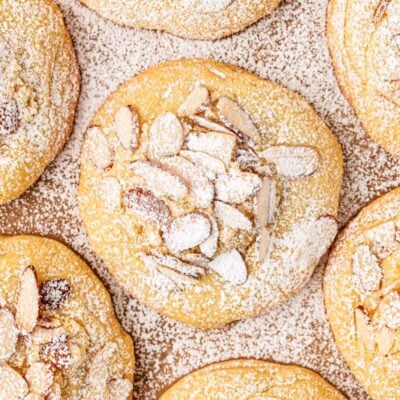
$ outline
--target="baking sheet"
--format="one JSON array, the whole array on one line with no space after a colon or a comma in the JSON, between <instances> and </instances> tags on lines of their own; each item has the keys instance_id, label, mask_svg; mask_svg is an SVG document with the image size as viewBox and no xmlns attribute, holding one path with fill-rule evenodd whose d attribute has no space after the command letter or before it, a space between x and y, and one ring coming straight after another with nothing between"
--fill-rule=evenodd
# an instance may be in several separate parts
<instances>
[{"instance_id":1,"label":"baking sheet","mask_svg":"<svg viewBox=\"0 0 400 400\"><path fill-rule=\"evenodd\" d=\"M181 376L210 363L240 357L254 358L301 365L315 370L337 387L352 400L365 400L370 399L356 382L335 346L325 314L322 291L323 265L319 267L304 290L285 304L260 317L235 323L220 330L198 331L161 316L129 297L107 272L103 264L90 248L77 211L76 191L79 174L79 154L85 130L92 115L109 94L127 79L153 65L167 60L193 57L212 58L237 65L298 92L310 102L332 130L342 145L346 164L339 219L342 226L373 198L400 184L400 162L368 139L352 109L341 93L333 74L325 34L327 0L284 0L277 11L241 33L215 42L200 42L184 40L167 34L119 27L103 19L85 7L77 0L57 0L64 13L65 19L74 41L82 73L82 89L72 137L61 154L46 171L40 180L19 199L0 207L0 234L37 234L56 238L73 249L89 263L111 292L119 320L135 340L136 366L135 399L155 400L160 392Z\"/></svg>"}]
</instances>

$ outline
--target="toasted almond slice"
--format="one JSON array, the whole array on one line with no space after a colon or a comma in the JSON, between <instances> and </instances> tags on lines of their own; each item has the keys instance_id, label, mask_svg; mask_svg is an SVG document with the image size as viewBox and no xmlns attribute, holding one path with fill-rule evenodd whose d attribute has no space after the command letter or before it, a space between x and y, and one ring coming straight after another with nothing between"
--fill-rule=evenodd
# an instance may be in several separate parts
<instances>
[{"instance_id":1,"label":"toasted almond slice","mask_svg":"<svg viewBox=\"0 0 400 400\"><path fill-rule=\"evenodd\" d=\"M47 363L51 364L57 368L62 369L70 367L72 364L72 359L69 345L68 344L68 340L66 335L58 336L50 342L46 343L40 345L40 358Z\"/></svg>"},{"instance_id":2,"label":"toasted almond slice","mask_svg":"<svg viewBox=\"0 0 400 400\"><path fill-rule=\"evenodd\" d=\"M378 347L378 350L381 355L386 356L389 354L395 343L396 339L396 332L393 330L387 327L383 327L376 335L376 339L375 340Z\"/></svg>"},{"instance_id":3,"label":"toasted almond slice","mask_svg":"<svg viewBox=\"0 0 400 400\"><path fill-rule=\"evenodd\" d=\"M224 202L232 204L239 204L244 202L251 196L255 195L260 189L262 181L257 175L252 173L232 170L227 174L222 174L217 177L215 185L216 194L216 198Z\"/></svg>"},{"instance_id":4,"label":"toasted almond slice","mask_svg":"<svg viewBox=\"0 0 400 400\"><path fill-rule=\"evenodd\" d=\"M148 148L149 157L157 159L161 157L172 156L178 154L183 144L184 138L184 133L183 128L178 118L172 112L167 112L158 116L153 123L150 129L150 134Z\"/></svg>"},{"instance_id":5,"label":"toasted almond slice","mask_svg":"<svg viewBox=\"0 0 400 400\"><path fill-rule=\"evenodd\" d=\"M136 150L139 144L139 121L137 112L135 108L131 105L127 105L121 107L117 112L115 116L115 128L117 137L122 147L126 150L132 152Z\"/></svg>"},{"instance_id":6,"label":"toasted almond slice","mask_svg":"<svg viewBox=\"0 0 400 400\"><path fill-rule=\"evenodd\" d=\"M214 257L218 247L219 231L218 225L216 220L215 219L212 215L208 214L208 217L211 223L211 233L209 237L202 243L200 245L200 251L206 256L210 258Z\"/></svg>"},{"instance_id":7,"label":"toasted almond slice","mask_svg":"<svg viewBox=\"0 0 400 400\"><path fill-rule=\"evenodd\" d=\"M220 132L221 133L232 134L233 132L229 129L224 126L217 123L209 119L199 116L190 116L190 118L194 123L200 127L210 131Z\"/></svg>"},{"instance_id":8,"label":"toasted almond slice","mask_svg":"<svg viewBox=\"0 0 400 400\"><path fill-rule=\"evenodd\" d=\"M66 333L65 329L61 326L56 328L51 328L53 327L48 328L39 326L36 326L32 333L31 338L33 344L39 345L57 341L62 340L66 337Z\"/></svg>"},{"instance_id":9,"label":"toasted almond slice","mask_svg":"<svg viewBox=\"0 0 400 400\"><path fill-rule=\"evenodd\" d=\"M232 158L234 148L236 144L236 138L231 134L222 133L213 131L205 133L203 132L193 132L188 135L186 143L188 149L194 151L203 152L223 161L226 167L229 167L230 162Z\"/></svg>"},{"instance_id":10,"label":"toasted almond slice","mask_svg":"<svg viewBox=\"0 0 400 400\"><path fill-rule=\"evenodd\" d=\"M48 364L41 362L36 362L29 367L26 371L25 378L29 385L30 391L43 396L47 395L49 392L54 380L54 374L51 368Z\"/></svg>"},{"instance_id":11,"label":"toasted almond slice","mask_svg":"<svg viewBox=\"0 0 400 400\"><path fill-rule=\"evenodd\" d=\"M187 150L182 150L179 155L183 157L190 161L200 169L209 180L214 180L218 174L222 174L226 172L225 164L219 159L209 155L209 154L202 152L193 151Z\"/></svg>"},{"instance_id":12,"label":"toasted almond slice","mask_svg":"<svg viewBox=\"0 0 400 400\"><path fill-rule=\"evenodd\" d=\"M24 398L28 393L28 386L26 382L22 376L16 371L12 368L5 364L0 364L0 398L7 400L20 400Z\"/></svg>"},{"instance_id":13,"label":"toasted almond slice","mask_svg":"<svg viewBox=\"0 0 400 400\"><path fill-rule=\"evenodd\" d=\"M361 343L365 344L368 350L373 350L375 343L375 333L373 328L371 324L371 320L365 312L362 307L358 307L355 311L355 319L357 338Z\"/></svg>"},{"instance_id":14,"label":"toasted almond slice","mask_svg":"<svg viewBox=\"0 0 400 400\"><path fill-rule=\"evenodd\" d=\"M205 208L209 208L214 197L214 188L211 182L206 177L199 168L189 161L182 157L178 156L167 157L160 160L162 166L173 174L178 175L186 182L189 187L190 192L189 192L196 207Z\"/></svg>"},{"instance_id":15,"label":"toasted almond slice","mask_svg":"<svg viewBox=\"0 0 400 400\"><path fill-rule=\"evenodd\" d=\"M44 308L50 310L56 310L62 306L71 296L71 285L67 280L63 279L51 279L43 282L40 288L40 293L41 303Z\"/></svg>"},{"instance_id":16,"label":"toasted almond slice","mask_svg":"<svg viewBox=\"0 0 400 400\"><path fill-rule=\"evenodd\" d=\"M84 360L84 351L79 345L72 343L70 343L69 346L71 357L71 365L77 366L81 365Z\"/></svg>"},{"instance_id":17,"label":"toasted almond slice","mask_svg":"<svg viewBox=\"0 0 400 400\"><path fill-rule=\"evenodd\" d=\"M278 146L273 146L266 149L262 152L260 154L264 159L275 164L276 168L278 174L288 179L297 179L306 177L312 175L317 169L319 165L319 156L317 151L311 147L305 146L299 146L277 145Z\"/></svg>"},{"instance_id":18,"label":"toasted almond slice","mask_svg":"<svg viewBox=\"0 0 400 400\"><path fill-rule=\"evenodd\" d=\"M221 223L227 227L234 229L239 229L249 231L252 229L252 222L240 211L236 208L228 204L224 203L220 201L215 201L215 213L218 219Z\"/></svg>"},{"instance_id":19,"label":"toasted almond slice","mask_svg":"<svg viewBox=\"0 0 400 400\"><path fill-rule=\"evenodd\" d=\"M253 141L257 145L261 145L261 137L256 127L250 117L242 108L238 103L227 97L220 97L216 105L219 111L222 122L237 133L242 134Z\"/></svg>"},{"instance_id":20,"label":"toasted almond slice","mask_svg":"<svg viewBox=\"0 0 400 400\"><path fill-rule=\"evenodd\" d=\"M382 300L379 304L377 309L374 315L373 320L374 325L381 327L386 326L391 329L396 330L400 328L400 293L396 291L392 291L387 294Z\"/></svg>"},{"instance_id":21,"label":"toasted almond slice","mask_svg":"<svg viewBox=\"0 0 400 400\"><path fill-rule=\"evenodd\" d=\"M177 253L196 247L206 240L211 235L211 223L208 217L201 213L196 212L183 215L173 220L164 234L164 238L166 245L172 253Z\"/></svg>"},{"instance_id":22,"label":"toasted almond slice","mask_svg":"<svg viewBox=\"0 0 400 400\"><path fill-rule=\"evenodd\" d=\"M17 103L15 99L0 99L0 137L14 134L18 131L20 124L19 112L19 108Z\"/></svg>"},{"instance_id":23,"label":"toasted almond slice","mask_svg":"<svg viewBox=\"0 0 400 400\"><path fill-rule=\"evenodd\" d=\"M248 147L241 147L236 150L236 162L241 166L245 168L253 168L259 165L260 165L260 160L256 153L253 150Z\"/></svg>"},{"instance_id":24,"label":"toasted almond slice","mask_svg":"<svg viewBox=\"0 0 400 400\"><path fill-rule=\"evenodd\" d=\"M183 253L180 257L181 260L190 264L201 267L202 268L208 268L208 264L211 260L202 254L196 253Z\"/></svg>"},{"instance_id":25,"label":"toasted almond slice","mask_svg":"<svg viewBox=\"0 0 400 400\"><path fill-rule=\"evenodd\" d=\"M170 210L167 205L150 191L142 188L134 188L127 192L124 198L124 203L127 208L132 210L140 217L146 221L161 227L165 226L169 223L171 216Z\"/></svg>"},{"instance_id":26,"label":"toasted almond slice","mask_svg":"<svg viewBox=\"0 0 400 400\"><path fill-rule=\"evenodd\" d=\"M368 295L368 294L379 289L383 278L382 269L376 256L372 252L368 245L361 245L356 248L353 254L352 261L352 265L356 287L363 293Z\"/></svg>"},{"instance_id":27,"label":"toasted almond slice","mask_svg":"<svg viewBox=\"0 0 400 400\"><path fill-rule=\"evenodd\" d=\"M271 245L271 234L269 230L265 228L261 228L258 237L257 241L259 258L259 263L263 263L267 257L270 251Z\"/></svg>"},{"instance_id":28,"label":"toasted almond slice","mask_svg":"<svg viewBox=\"0 0 400 400\"><path fill-rule=\"evenodd\" d=\"M22 275L21 279L16 308L16 322L18 329L24 333L31 333L36 325L39 313L39 292L35 270L33 266L27 267Z\"/></svg>"},{"instance_id":29,"label":"toasted almond slice","mask_svg":"<svg viewBox=\"0 0 400 400\"><path fill-rule=\"evenodd\" d=\"M205 269L196 265L189 264L182 261L175 257L159 252L155 252L150 255L142 255L142 258L146 261L169 268L186 276L194 278L199 278L205 274Z\"/></svg>"},{"instance_id":30,"label":"toasted almond slice","mask_svg":"<svg viewBox=\"0 0 400 400\"><path fill-rule=\"evenodd\" d=\"M152 163L147 161L135 161L130 164L130 166L134 174L144 179L146 185L156 196L163 197L165 196L178 201L188 194L188 187L182 178L167 171L161 167L159 167Z\"/></svg>"},{"instance_id":31,"label":"toasted almond slice","mask_svg":"<svg viewBox=\"0 0 400 400\"><path fill-rule=\"evenodd\" d=\"M265 227L267 223L272 222L272 218L271 218L274 214L273 210L269 210L276 206L276 203L274 199L274 195L275 191L273 190L274 184L271 178L265 177L262 182L261 187L257 194L255 201L255 220L256 226L260 228Z\"/></svg>"},{"instance_id":32,"label":"toasted almond slice","mask_svg":"<svg viewBox=\"0 0 400 400\"><path fill-rule=\"evenodd\" d=\"M196 85L196 86L179 108L178 110L178 114L184 116L189 116L195 114L201 113L210 103L211 99L209 91L204 86L200 85Z\"/></svg>"},{"instance_id":33,"label":"toasted almond slice","mask_svg":"<svg viewBox=\"0 0 400 400\"><path fill-rule=\"evenodd\" d=\"M376 255L380 258L384 258L388 256L400 246L396 239L396 231L395 224L393 221L389 221L382 224L380 224L372 228L365 232L365 234L372 242L372 248Z\"/></svg>"},{"instance_id":34,"label":"toasted almond slice","mask_svg":"<svg viewBox=\"0 0 400 400\"><path fill-rule=\"evenodd\" d=\"M100 127L96 126L90 126L87 131L84 150L84 154L88 157L95 168L102 171L108 170L112 168L114 161L114 152L109 143L107 139L103 133Z\"/></svg>"},{"instance_id":35,"label":"toasted almond slice","mask_svg":"<svg viewBox=\"0 0 400 400\"><path fill-rule=\"evenodd\" d=\"M98 186L99 194L106 206L112 209L121 208L121 198L122 190L121 185L117 179L112 177L104 177L100 182Z\"/></svg>"},{"instance_id":36,"label":"toasted almond slice","mask_svg":"<svg viewBox=\"0 0 400 400\"><path fill-rule=\"evenodd\" d=\"M133 385L132 384L128 379L120 378L118 379L114 379L110 380L108 384L109 394L109 400L128 400L133 389Z\"/></svg>"},{"instance_id":37,"label":"toasted almond slice","mask_svg":"<svg viewBox=\"0 0 400 400\"><path fill-rule=\"evenodd\" d=\"M18 338L18 331L13 314L6 308L2 308L0 311L0 363L8 360L15 352Z\"/></svg>"},{"instance_id":38,"label":"toasted almond slice","mask_svg":"<svg viewBox=\"0 0 400 400\"><path fill-rule=\"evenodd\" d=\"M234 248L232 251L221 254L209 263L209 268L220 275L223 279L235 285L241 285L245 283L247 279L247 269L242 257L240 253Z\"/></svg>"}]
</instances>

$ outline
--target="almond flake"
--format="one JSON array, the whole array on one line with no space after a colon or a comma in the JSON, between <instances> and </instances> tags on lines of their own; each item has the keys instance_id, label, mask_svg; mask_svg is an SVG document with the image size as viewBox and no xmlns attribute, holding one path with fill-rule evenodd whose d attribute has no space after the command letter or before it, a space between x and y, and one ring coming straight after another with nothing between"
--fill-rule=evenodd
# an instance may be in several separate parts
<instances>
[{"instance_id":1,"label":"almond flake","mask_svg":"<svg viewBox=\"0 0 400 400\"><path fill-rule=\"evenodd\" d=\"M196 207L205 208L209 208L214 197L214 188L212 184L202 172L201 170L192 163L184 158L179 156L175 156L173 157L168 157L160 159L161 166L175 175L179 175L186 183L189 187L190 192L189 193Z\"/></svg>"},{"instance_id":2,"label":"almond flake","mask_svg":"<svg viewBox=\"0 0 400 400\"><path fill-rule=\"evenodd\" d=\"M242 257L240 253L235 249L233 250L222 254L217 257L209 263L209 268L220 275L224 280L229 282L235 285L241 285L245 283L247 279L247 269Z\"/></svg>"},{"instance_id":3,"label":"almond flake","mask_svg":"<svg viewBox=\"0 0 400 400\"><path fill-rule=\"evenodd\" d=\"M265 177L262 182L261 187L257 194L255 201L255 222L257 227L261 228L272 222L276 213L277 204L276 193L276 187L275 183L271 178Z\"/></svg>"},{"instance_id":4,"label":"almond flake","mask_svg":"<svg viewBox=\"0 0 400 400\"><path fill-rule=\"evenodd\" d=\"M258 248L259 262L259 263L263 263L267 257L270 251L271 243L271 235L270 231L265 228L261 228L260 231L257 241Z\"/></svg>"},{"instance_id":5,"label":"almond flake","mask_svg":"<svg viewBox=\"0 0 400 400\"><path fill-rule=\"evenodd\" d=\"M170 211L167 205L150 191L142 188L136 188L128 191L124 198L124 203L126 207L132 210L140 217L146 221L161 227L167 225L171 217Z\"/></svg>"},{"instance_id":6,"label":"almond flake","mask_svg":"<svg viewBox=\"0 0 400 400\"><path fill-rule=\"evenodd\" d=\"M209 154L202 152L193 151L187 150L183 150L182 150L179 155L190 161L200 169L209 180L214 180L218 174L222 174L226 172L225 164L219 159L209 155Z\"/></svg>"},{"instance_id":7,"label":"almond flake","mask_svg":"<svg viewBox=\"0 0 400 400\"><path fill-rule=\"evenodd\" d=\"M112 209L121 208L121 197L122 189L118 179L111 177L104 177L100 182L98 186L99 194L106 206Z\"/></svg>"},{"instance_id":8,"label":"almond flake","mask_svg":"<svg viewBox=\"0 0 400 400\"><path fill-rule=\"evenodd\" d=\"M157 117L150 129L150 134L148 146L149 157L157 159L161 157L172 156L178 154L183 144L184 138L184 132L180 121L172 112L166 112Z\"/></svg>"},{"instance_id":9,"label":"almond flake","mask_svg":"<svg viewBox=\"0 0 400 400\"><path fill-rule=\"evenodd\" d=\"M372 228L365 232L365 234L372 242L372 246L373 250L380 258L384 258L388 256L399 247L399 243L396 240L396 230L395 225L393 221L389 221L382 224L376 226Z\"/></svg>"},{"instance_id":10,"label":"almond flake","mask_svg":"<svg viewBox=\"0 0 400 400\"><path fill-rule=\"evenodd\" d=\"M389 328L385 326L378 332L377 333L375 339L376 345L377 343L379 353L384 356L387 356L390 352L394 345L396 340L396 332Z\"/></svg>"},{"instance_id":11,"label":"almond flake","mask_svg":"<svg viewBox=\"0 0 400 400\"><path fill-rule=\"evenodd\" d=\"M53 384L54 378L54 374L50 366L42 362L36 362L30 366L26 372L25 377L26 381L28 382L30 391L43 396L47 395L50 389Z\"/></svg>"},{"instance_id":12,"label":"almond flake","mask_svg":"<svg viewBox=\"0 0 400 400\"><path fill-rule=\"evenodd\" d=\"M185 290L185 289L194 285L198 284L198 280L197 279L190 276L184 275L170 268L162 266L163 265L157 265L157 270L163 277L167 278L169 282L173 284L178 290Z\"/></svg>"},{"instance_id":13,"label":"almond flake","mask_svg":"<svg viewBox=\"0 0 400 400\"><path fill-rule=\"evenodd\" d=\"M296 146L279 145L266 148L260 155L266 160L275 164L276 168L278 174L288 179L297 179L306 177L312 175L317 169L319 165L319 156L316 150L311 147L303 146Z\"/></svg>"},{"instance_id":14,"label":"almond flake","mask_svg":"<svg viewBox=\"0 0 400 400\"><path fill-rule=\"evenodd\" d=\"M81 365L84 360L84 351L81 347L76 344L70 343L69 346L71 357L71 365L72 365L76 366Z\"/></svg>"},{"instance_id":15,"label":"almond flake","mask_svg":"<svg viewBox=\"0 0 400 400\"><path fill-rule=\"evenodd\" d=\"M192 132L188 135L186 143L188 149L194 151L203 152L223 161L226 167L229 167L232 157L234 148L236 144L236 138L231 134L222 133L213 131L214 132Z\"/></svg>"},{"instance_id":16,"label":"almond flake","mask_svg":"<svg viewBox=\"0 0 400 400\"><path fill-rule=\"evenodd\" d=\"M71 294L71 287L68 281L64 279L52 279L42 283L40 290L41 303L45 309L56 310L60 307L70 298Z\"/></svg>"},{"instance_id":17,"label":"almond flake","mask_svg":"<svg viewBox=\"0 0 400 400\"><path fill-rule=\"evenodd\" d=\"M376 256L372 252L368 245L361 245L356 248L353 254L352 260L352 264L355 282L356 287L364 294L368 294L379 289L383 278L382 269Z\"/></svg>"},{"instance_id":18,"label":"almond flake","mask_svg":"<svg viewBox=\"0 0 400 400\"><path fill-rule=\"evenodd\" d=\"M246 216L240 211L236 208L228 204L224 203L220 201L216 201L214 206L217 219L225 226L234 229L239 229L249 231L252 229L252 223L247 216Z\"/></svg>"},{"instance_id":19,"label":"almond flake","mask_svg":"<svg viewBox=\"0 0 400 400\"><path fill-rule=\"evenodd\" d=\"M211 224L208 217L201 213L188 213L173 220L164 235L164 239L167 246L172 253L177 253L196 247L206 240L211 235Z\"/></svg>"},{"instance_id":20,"label":"almond flake","mask_svg":"<svg viewBox=\"0 0 400 400\"><path fill-rule=\"evenodd\" d=\"M61 369L70 367L72 364L73 360L72 360L70 348L67 342L67 336L65 335L54 337L54 339L50 342L46 343L40 345L40 358L47 363L51 364L57 368Z\"/></svg>"},{"instance_id":21,"label":"almond flake","mask_svg":"<svg viewBox=\"0 0 400 400\"><path fill-rule=\"evenodd\" d=\"M99 126L93 126L88 128L86 136L85 144L85 148L84 152L91 162L93 166L99 170L104 171L111 169L113 165L114 161L114 152L109 143L107 139Z\"/></svg>"},{"instance_id":22,"label":"almond flake","mask_svg":"<svg viewBox=\"0 0 400 400\"><path fill-rule=\"evenodd\" d=\"M376 24L380 22L385 14L386 14L387 9L391 1L392 0L380 0L380 1L375 11L374 17L373 20L374 24Z\"/></svg>"},{"instance_id":23,"label":"almond flake","mask_svg":"<svg viewBox=\"0 0 400 400\"><path fill-rule=\"evenodd\" d=\"M23 399L28 393L28 386L26 382L22 376L16 371L12 368L5 364L0 364L0 398L6 400L19 400Z\"/></svg>"},{"instance_id":24,"label":"almond flake","mask_svg":"<svg viewBox=\"0 0 400 400\"><path fill-rule=\"evenodd\" d=\"M201 113L210 103L211 99L209 91L203 86L197 85L189 95L182 105L178 108L178 114L184 116L189 116L195 114Z\"/></svg>"},{"instance_id":25,"label":"almond flake","mask_svg":"<svg viewBox=\"0 0 400 400\"><path fill-rule=\"evenodd\" d=\"M62 326L55 328L50 327L46 328L47 327L36 326L31 335L32 343L36 345L46 344L52 342L62 341L66 336L66 331Z\"/></svg>"},{"instance_id":26,"label":"almond flake","mask_svg":"<svg viewBox=\"0 0 400 400\"><path fill-rule=\"evenodd\" d=\"M236 152L236 162L241 166L245 168L253 168L260 164L260 160L256 153L251 149L247 147L241 147L243 148L238 148Z\"/></svg>"},{"instance_id":27,"label":"almond flake","mask_svg":"<svg viewBox=\"0 0 400 400\"><path fill-rule=\"evenodd\" d=\"M244 135L256 144L259 145L261 144L261 137L256 127L250 117L242 108L239 104L229 98L225 97L221 97L218 101L216 105L219 111L222 120L227 126L235 131L235 133L242 134Z\"/></svg>"},{"instance_id":28,"label":"almond flake","mask_svg":"<svg viewBox=\"0 0 400 400\"><path fill-rule=\"evenodd\" d=\"M117 112L115 116L115 128L117 137L122 147L126 150L132 152L138 148L139 142L139 122L138 115L136 109L132 106L128 105L120 108Z\"/></svg>"},{"instance_id":29,"label":"almond flake","mask_svg":"<svg viewBox=\"0 0 400 400\"><path fill-rule=\"evenodd\" d=\"M33 266L28 266L22 275L20 285L16 308L16 323L19 330L25 333L31 333L36 325L39 313L39 290L37 284L36 272Z\"/></svg>"},{"instance_id":30,"label":"almond flake","mask_svg":"<svg viewBox=\"0 0 400 400\"><path fill-rule=\"evenodd\" d=\"M216 131L214 132L224 133L232 135L233 132L229 129L224 126L219 124L214 121L211 120L200 116L190 116L190 118L194 123L200 127L210 131Z\"/></svg>"},{"instance_id":31,"label":"almond flake","mask_svg":"<svg viewBox=\"0 0 400 400\"><path fill-rule=\"evenodd\" d=\"M3 136L15 134L18 131L20 124L18 103L13 99L0 99L0 138Z\"/></svg>"},{"instance_id":32,"label":"almond flake","mask_svg":"<svg viewBox=\"0 0 400 400\"><path fill-rule=\"evenodd\" d=\"M210 258L212 258L215 254L218 248L219 230L217 222L213 216L208 214L208 217L211 223L211 233L209 237L203 242L200 245L200 251L206 256Z\"/></svg>"},{"instance_id":33,"label":"almond flake","mask_svg":"<svg viewBox=\"0 0 400 400\"><path fill-rule=\"evenodd\" d=\"M15 352L19 333L17 328L13 314L6 308L2 308L0 311L0 363L8 360Z\"/></svg>"},{"instance_id":34,"label":"almond flake","mask_svg":"<svg viewBox=\"0 0 400 400\"><path fill-rule=\"evenodd\" d=\"M109 400L128 400L130 397L131 392L132 394L133 387L132 383L127 379L119 378L121 379L113 379L108 383L109 395Z\"/></svg>"},{"instance_id":35,"label":"almond flake","mask_svg":"<svg viewBox=\"0 0 400 400\"><path fill-rule=\"evenodd\" d=\"M400 328L400 295L397 291L392 291L386 295L380 303L374 315L373 321L376 326L380 327L386 326L389 328L395 330Z\"/></svg>"},{"instance_id":36,"label":"almond flake","mask_svg":"<svg viewBox=\"0 0 400 400\"><path fill-rule=\"evenodd\" d=\"M357 338L361 343L365 344L368 350L373 350L375 343L375 333L373 328L371 324L371 320L365 312L362 307L358 307L355 311L355 322L356 328Z\"/></svg>"},{"instance_id":37,"label":"almond flake","mask_svg":"<svg viewBox=\"0 0 400 400\"><path fill-rule=\"evenodd\" d=\"M255 195L261 186L261 180L256 174L232 170L229 174L223 174L218 176L215 184L216 198L224 202L232 204L239 204L244 202L251 196Z\"/></svg>"},{"instance_id":38,"label":"almond flake","mask_svg":"<svg viewBox=\"0 0 400 400\"><path fill-rule=\"evenodd\" d=\"M184 254L180 255L180 259L185 262L187 262L193 265L198 266L202 268L207 268L210 261L207 257L202 254L196 253L182 253Z\"/></svg>"}]
</instances>

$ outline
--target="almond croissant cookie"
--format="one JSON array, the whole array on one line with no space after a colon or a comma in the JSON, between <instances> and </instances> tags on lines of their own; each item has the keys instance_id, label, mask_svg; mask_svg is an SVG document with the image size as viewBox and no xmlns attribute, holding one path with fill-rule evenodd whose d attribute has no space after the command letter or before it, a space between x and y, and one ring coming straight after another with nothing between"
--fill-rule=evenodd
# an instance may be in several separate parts
<instances>
[{"instance_id":1,"label":"almond croissant cookie","mask_svg":"<svg viewBox=\"0 0 400 400\"><path fill-rule=\"evenodd\" d=\"M90 269L78 256L61 244L53 240L32 236L0 237L0 399L9 400L127 400L131 399L134 362L132 340L121 328L115 316L109 294Z\"/></svg>"},{"instance_id":2,"label":"almond croissant cookie","mask_svg":"<svg viewBox=\"0 0 400 400\"><path fill-rule=\"evenodd\" d=\"M39 178L48 164L52 161L63 146L71 131L79 89L79 72L72 43L64 24L60 10L51 0L1 0L0 5L0 205L17 197Z\"/></svg>"},{"instance_id":3,"label":"almond croissant cookie","mask_svg":"<svg viewBox=\"0 0 400 400\"><path fill-rule=\"evenodd\" d=\"M337 77L345 94L353 105L366 130L372 138L387 150L400 156L400 0L331 0L328 15L328 36L330 48Z\"/></svg>"},{"instance_id":4,"label":"almond croissant cookie","mask_svg":"<svg viewBox=\"0 0 400 400\"><path fill-rule=\"evenodd\" d=\"M166 31L179 36L191 39L218 39L242 30L272 12L279 4L281 0L157 0L80 0L85 4L102 16L115 22L126 26Z\"/></svg>"},{"instance_id":5,"label":"almond croissant cookie","mask_svg":"<svg viewBox=\"0 0 400 400\"><path fill-rule=\"evenodd\" d=\"M341 234L330 256L325 281L325 298L328 315L337 344L354 373L371 397L377 400L400 399L400 234L400 189L397 189L378 199L362 210Z\"/></svg>"},{"instance_id":6,"label":"almond croissant cookie","mask_svg":"<svg viewBox=\"0 0 400 400\"><path fill-rule=\"evenodd\" d=\"M213 61L199 60L183 60L163 64L138 75L115 92L97 113L88 129L83 149L78 197L81 215L93 248L106 262L110 271L129 293L164 314L200 328L219 327L233 321L258 314L281 302L301 289L310 277L321 256L326 252L337 232L336 218L342 174L342 157L340 148L330 131L301 97L275 84L261 79L240 69Z\"/></svg>"},{"instance_id":7,"label":"almond croissant cookie","mask_svg":"<svg viewBox=\"0 0 400 400\"><path fill-rule=\"evenodd\" d=\"M175 400L179 399L192 400L296 400L346 400L339 392L316 373L304 368L288 365L281 365L264 361L248 360L234 360L210 365L181 379L163 394L159 400Z\"/></svg>"}]
</instances>

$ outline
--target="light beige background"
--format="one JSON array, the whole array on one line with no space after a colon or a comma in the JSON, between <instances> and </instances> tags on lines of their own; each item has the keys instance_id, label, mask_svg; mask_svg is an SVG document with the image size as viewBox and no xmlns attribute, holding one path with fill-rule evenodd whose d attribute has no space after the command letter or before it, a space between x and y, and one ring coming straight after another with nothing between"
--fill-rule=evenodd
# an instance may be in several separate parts
<instances>
[{"instance_id":1,"label":"light beige background","mask_svg":"<svg viewBox=\"0 0 400 400\"><path fill-rule=\"evenodd\" d=\"M155 400L159 392L179 377L209 363L239 357L251 357L301 365L319 372L353 400L369 399L355 381L337 350L331 335L325 314L321 287L323 268L319 268L306 288L298 295L282 306L258 318L240 322L217 331L201 332L162 317L128 297L109 275L101 262L90 249L78 215L76 201L76 188L79 172L79 153L85 129L91 116L112 90L125 80L154 64L170 59L193 57L208 57L235 64L282 84L302 94L316 109L335 133L343 147L346 163L340 219L342 225L373 198L400 184L400 160L390 156L367 138L351 108L341 93L334 77L325 38L325 19L327 0L285 0L276 12L238 35L215 42L192 42L157 32L139 31L119 27L102 19L86 8L77 0L57 0L63 9L67 24L74 40L82 72L82 91L74 131L71 139L62 153L34 186L19 199L0 208L0 234L32 233L54 237L69 245L89 263L112 293L118 317L135 341L137 360L135 391L136 398L142 400Z\"/></svg>"}]
</instances>

